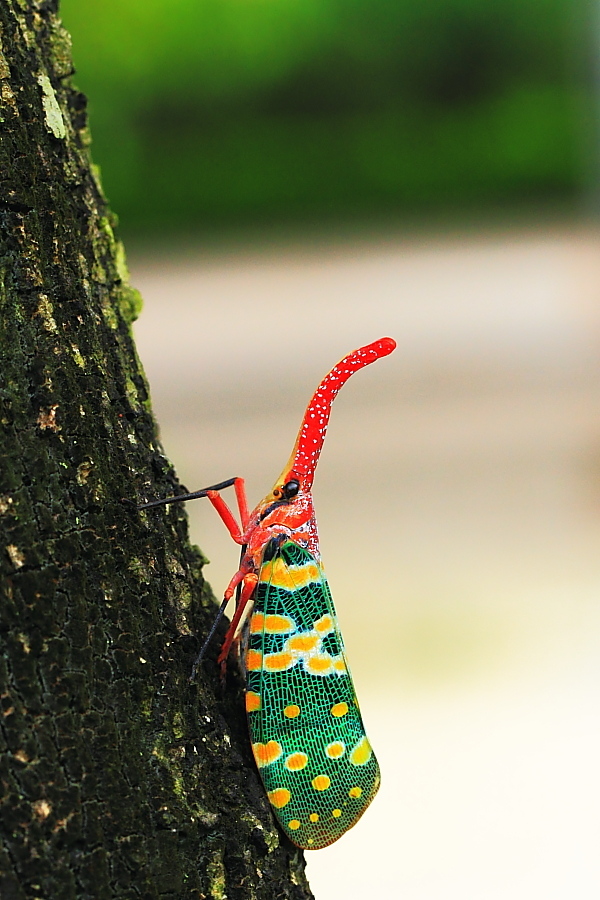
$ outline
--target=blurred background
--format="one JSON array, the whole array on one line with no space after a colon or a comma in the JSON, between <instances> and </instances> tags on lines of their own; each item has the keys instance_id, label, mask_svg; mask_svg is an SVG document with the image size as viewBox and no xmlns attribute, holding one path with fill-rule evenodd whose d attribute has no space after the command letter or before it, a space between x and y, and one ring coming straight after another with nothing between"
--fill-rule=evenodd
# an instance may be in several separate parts
<instances>
[{"instance_id":1,"label":"blurred background","mask_svg":"<svg viewBox=\"0 0 600 900\"><path fill-rule=\"evenodd\" d=\"M104 186L127 231L159 232L290 223L336 222L350 217L417 216L495 207L570 206L579 202L586 181L596 176L589 171L590 141L594 139L594 42L589 33L596 15L591 0L352 0L116 0L62 0L63 21L72 32L79 86L90 96L95 161L102 167Z\"/></svg>"},{"instance_id":2,"label":"blurred background","mask_svg":"<svg viewBox=\"0 0 600 900\"><path fill-rule=\"evenodd\" d=\"M381 793L357 827L328 850L307 854L309 878L317 898L401 897L405 900L596 900L600 891L600 602L600 265L597 55L600 9L582 0L287 0L103 0L62 0L63 20L73 36L77 83L89 96L94 158L126 239L133 282L146 301L135 331L167 452L189 490L243 474L251 502L264 495L288 458L305 405L321 377L348 351L387 333L398 340L397 352L354 377L337 399L314 490L322 547L366 723L384 772ZM199 501L189 505L192 537L211 559L206 574L218 596L237 565L237 552L212 510Z\"/></svg>"}]
</instances>

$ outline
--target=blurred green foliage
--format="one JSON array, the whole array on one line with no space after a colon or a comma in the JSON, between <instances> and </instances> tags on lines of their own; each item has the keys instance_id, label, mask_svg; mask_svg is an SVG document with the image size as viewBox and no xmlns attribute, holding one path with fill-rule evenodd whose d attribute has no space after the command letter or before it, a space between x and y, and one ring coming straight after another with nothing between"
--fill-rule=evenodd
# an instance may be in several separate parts
<instances>
[{"instance_id":1,"label":"blurred green foliage","mask_svg":"<svg viewBox=\"0 0 600 900\"><path fill-rule=\"evenodd\" d=\"M578 45L577 0L333 0L101 0L61 0L62 19L73 36L77 83L89 96L95 160L101 166L105 188L125 227L145 230L385 212L406 212L426 209L575 197L583 180L581 117L587 99L572 48Z\"/></svg>"}]
</instances>

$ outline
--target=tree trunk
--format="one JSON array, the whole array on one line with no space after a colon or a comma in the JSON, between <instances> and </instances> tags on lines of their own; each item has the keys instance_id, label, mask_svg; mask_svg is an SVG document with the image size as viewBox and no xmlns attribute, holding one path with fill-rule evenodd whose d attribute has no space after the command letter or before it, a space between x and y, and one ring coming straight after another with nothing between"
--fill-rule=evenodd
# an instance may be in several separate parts
<instances>
[{"instance_id":1,"label":"tree trunk","mask_svg":"<svg viewBox=\"0 0 600 900\"><path fill-rule=\"evenodd\" d=\"M0 416L2 464L0 476L1 639L5 656L0 668L0 793L1 801L0 894L2 900L84 898L310 898L302 854L278 831L254 767L248 743L239 674L231 672L225 695L220 692L213 649L194 684L189 683L190 666L215 611L211 590L202 579L202 554L188 543L186 513L177 506L141 514L121 501L173 494L182 490L159 444L144 378L129 329L138 308L138 297L128 284L124 253L89 155L84 96L71 85L70 41L57 16L57 0L0 0L0 83L2 97L0 295Z\"/></svg>"}]
</instances>

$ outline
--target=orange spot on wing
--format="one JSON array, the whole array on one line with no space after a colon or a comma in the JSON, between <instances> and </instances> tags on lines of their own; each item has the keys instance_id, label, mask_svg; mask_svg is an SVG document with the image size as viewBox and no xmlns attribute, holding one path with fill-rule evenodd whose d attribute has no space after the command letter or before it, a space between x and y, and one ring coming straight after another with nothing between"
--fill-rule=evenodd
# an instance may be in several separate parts
<instances>
[{"instance_id":1,"label":"orange spot on wing","mask_svg":"<svg viewBox=\"0 0 600 900\"><path fill-rule=\"evenodd\" d=\"M271 614L265 616L262 612L257 612L252 615L250 623L250 633L263 633L263 632L275 634L288 633L294 631L296 626L292 619L286 616Z\"/></svg>"},{"instance_id":2,"label":"orange spot on wing","mask_svg":"<svg viewBox=\"0 0 600 900\"><path fill-rule=\"evenodd\" d=\"M296 718L300 713L300 707L295 704L291 704L286 706L283 711L285 716L288 718Z\"/></svg>"},{"instance_id":3,"label":"orange spot on wing","mask_svg":"<svg viewBox=\"0 0 600 900\"><path fill-rule=\"evenodd\" d=\"M267 793L270 802L275 808L280 809L286 806L289 802L291 798L291 794L290 791L284 788L277 788Z\"/></svg>"},{"instance_id":4,"label":"orange spot on wing","mask_svg":"<svg viewBox=\"0 0 600 900\"><path fill-rule=\"evenodd\" d=\"M303 566L294 567L293 572L293 577L296 587L302 587L311 582L319 581L321 577L321 574L318 567L313 563L308 563Z\"/></svg>"},{"instance_id":5,"label":"orange spot on wing","mask_svg":"<svg viewBox=\"0 0 600 900\"><path fill-rule=\"evenodd\" d=\"M329 614L324 615L314 623L314 628L320 635L324 635L328 633L333 629L334 625L333 619Z\"/></svg>"},{"instance_id":6,"label":"orange spot on wing","mask_svg":"<svg viewBox=\"0 0 600 900\"><path fill-rule=\"evenodd\" d=\"M344 702L340 702L331 707L331 714L335 717L339 718L345 716L348 712L348 704Z\"/></svg>"},{"instance_id":7,"label":"orange spot on wing","mask_svg":"<svg viewBox=\"0 0 600 900\"><path fill-rule=\"evenodd\" d=\"M279 557L273 560L263 564L260 571L259 580L287 590L295 590L295 584L291 577L290 572L286 564Z\"/></svg>"},{"instance_id":8,"label":"orange spot on wing","mask_svg":"<svg viewBox=\"0 0 600 900\"><path fill-rule=\"evenodd\" d=\"M275 672L284 671L292 667L296 661L295 657L290 652L285 651L278 653L273 653L265 655L263 661L264 670Z\"/></svg>"},{"instance_id":9,"label":"orange spot on wing","mask_svg":"<svg viewBox=\"0 0 600 900\"><path fill-rule=\"evenodd\" d=\"M259 581L264 583L268 583L271 579L272 573L272 562L270 561L262 564L259 575Z\"/></svg>"},{"instance_id":10,"label":"orange spot on wing","mask_svg":"<svg viewBox=\"0 0 600 900\"><path fill-rule=\"evenodd\" d=\"M371 759L372 753L372 749L367 738L363 737L355 746L352 750L349 757L351 764L358 766L365 765Z\"/></svg>"},{"instance_id":11,"label":"orange spot on wing","mask_svg":"<svg viewBox=\"0 0 600 900\"><path fill-rule=\"evenodd\" d=\"M253 753L258 767L262 768L270 765L277 761L281 756L283 751L281 746L277 741L271 740L265 744L260 742L256 742L252 746Z\"/></svg>"},{"instance_id":12,"label":"orange spot on wing","mask_svg":"<svg viewBox=\"0 0 600 900\"><path fill-rule=\"evenodd\" d=\"M262 564L259 577L260 581L288 590L294 590L311 582L320 581L321 573L316 563L308 563L304 565L289 567L280 557Z\"/></svg>"},{"instance_id":13,"label":"orange spot on wing","mask_svg":"<svg viewBox=\"0 0 600 900\"><path fill-rule=\"evenodd\" d=\"M331 783L331 779L326 774L321 774L312 779L311 783L314 789L318 791L324 791L329 788Z\"/></svg>"},{"instance_id":14,"label":"orange spot on wing","mask_svg":"<svg viewBox=\"0 0 600 900\"><path fill-rule=\"evenodd\" d=\"M306 633L292 636L287 640L286 645L290 650L300 652L309 652L314 649L320 640L319 636L315 634Z\"/></svg>"},{"instance_id":15,"label":"orange spot on wing","mask_svg":"<svg viewBox=\"0 0 600 900\"><path fill-rule=\"evenodd\" d=\"M256 671L262 669L262 654L258 651L251 649L249 649L246 656L246 666L249 671Z\"/></svg>"},{"instance_id":16,"label":"orange spot on wing","mask_svg":"<svg viewBox=\"0 0 600 900\"><path fill-rule=\"evenodd\" d=\"M248 691L245 698L246 702L246 711L251 712L259 710L261 707L261 699L260 695L252 691Z\"/></svg>"},{"instance_id":17,"label":"orange spot on wing","mask_svg":"<svg viewBox=\"0 0 600 900\"><path fill-rule=\"evenodd\" d=\"M315 654L315 655L307 657L304 662L304 667L310 674L323 676L331 673L332 667L332 658L327 654Z\"/></svg>"},{"instance_id":18,"label":"orange spot on wing","mask_svg":"<svg viewBox=\"0 0 600 900\"><path fill-rule=\"evenodd\" d=\"M343 742L339 741L334 741L325 747L325 752L328 757L332 759L336 759L341 757L345 752L345 746Z\"/></svg>"},{"instance_id":19,"label":"orange spot on wing","mask_svg":"<svg viewBox=\"0 0 600 900\"><path fill-rule=\"evenodd\" d=\"M268 633L276 634L287 633L294 631L296 626L292 619L286 616L272 614L265 617L264 630Z\"/></svg>"},{"instance_id":20,"label":"orange spot on wing","mask_svg":"<svg viewBox=\"0 0 600 900\"><path fill-rule=\"evenodd\" d=\"M354 786L349 790L348 795L350 798L355 799L360 798L362 794L362 788L358 786Z\"/></svg>"},{"instance_id":21,"label":"orange spot on wing","mask_svg":"<svg viewBox=\"0 0 600 900\"><path fill-rule=\"evenodd\" d=\"M291 771L298 771L304 769L308 763L308 755L302 752L295 752L287 757L284 764L287 769Z\"/></svg>"},{"instance_id":22,"label":"orange spot on wing","mask_svg":"<svg viewBox=\"0 0 600 900\"><path fill-rule=\"evenodd\" d=\"M346 672L346 665L343 657L340 656L335 658L334 657L333 666L336 672L342 672L340 673Z\"/></svg>"}]
</instances>

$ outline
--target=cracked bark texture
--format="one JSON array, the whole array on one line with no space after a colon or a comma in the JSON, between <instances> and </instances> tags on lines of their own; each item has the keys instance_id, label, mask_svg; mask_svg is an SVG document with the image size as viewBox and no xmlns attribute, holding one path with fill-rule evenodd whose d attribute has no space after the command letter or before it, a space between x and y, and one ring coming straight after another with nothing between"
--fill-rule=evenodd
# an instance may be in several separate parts
<instances>
[{"instance_id":1,"label":"cracked bark texture","mask_svg":"<svg viewBox=\"0 0 600 900\"><path fill-rule=\"evenodd\" d=\"M0 568L2 581L0 695L0 895L3 900L89 898L310 898L302 855L276 828L249 752L239 676L231 672L227 691L221 696L212 653L195 685L188 682L190 665L215 611L211 591L202 579L202 554L189 544L184 510L177 507L141 514L121 501L178 493L177 479L158 442L145 381L129 329L138 308L138 297L128 284L124 252L90 158L84 96L73 87L70 43L53 0L0 0L1 54L0 237Z\"/></svg>"}]
</instances>

